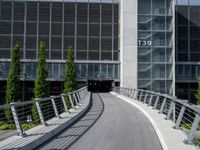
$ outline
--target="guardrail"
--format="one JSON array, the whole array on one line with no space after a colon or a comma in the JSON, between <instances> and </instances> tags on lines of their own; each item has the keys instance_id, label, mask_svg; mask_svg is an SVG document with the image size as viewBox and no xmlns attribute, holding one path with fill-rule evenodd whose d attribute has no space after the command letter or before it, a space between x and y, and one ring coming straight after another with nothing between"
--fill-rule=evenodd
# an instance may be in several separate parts
<instances>
[{"instance_id":1,"label":"guardrail","mask_svg":"<svg viewBox=\"0 0 200 150\"><path fill-rule=\"evenodd\" d=\"M174 123L174 129L181 129L187 134L187 138L184 141L185 143L190 144L194 143L198 145L200 145L200 132L198 131L200 126L199 127L200 119L200 107L188 103L187 101L179 99L176 98L168 95L155 92L146 90L138 89L134 89L119 87L114 87L113 90L115 92L128 97L134 100L137 100L142 102L150 106L154 109L158 110L159 113L164 114L166 115L166 119L171 119Z\"/></svg>"},{"instance_id":2,"label":"guardrail","mask_svg":"<svg viewBox=\"0 0 200 150\"><path fill-rule=\"evenodd\" d=\"M35 122L41 123L41 124L45 126L47 125L46 121L54 117L56 117L60 118L60 114L66 112L66 113L70 113L69 109L71 108L76 109L76 105L77 106L81 105L82 101L86 95L87 93L87 87L84 87L80 89L66 94L62 94L58 96L53 96L46 98L37 99L26 101L21 102L17 102L9 104L1 105L0 108L0 123L7 122L7 124L12 125L16 127L17 133L19 136L23 137L26 135L24 129L23 125L31 124ZM11 111L9 122L5 114L7 109L8 110L12 110ZM33 117L32 110L32 109L34 108L34 106L36 111Z\"/></svg>"}]
</instances>

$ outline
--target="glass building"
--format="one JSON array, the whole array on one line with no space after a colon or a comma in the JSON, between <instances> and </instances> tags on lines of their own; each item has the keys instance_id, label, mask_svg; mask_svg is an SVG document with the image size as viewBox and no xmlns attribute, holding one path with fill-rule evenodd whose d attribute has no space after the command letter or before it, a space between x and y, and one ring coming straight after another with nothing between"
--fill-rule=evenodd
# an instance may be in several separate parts
<instances>
[{"instance_id":1,"label":"glass building","mask_svg":"<svg viewBox=\"0 0 200 150\"><path fill-rule=\"evenodd\" d=\"M141 88L164 93L173 94L173 70L174 72L173 55L173 0L139 0L138 3L138 87Z\"/></svg>"},{"instance_id":2,"label":"glass building","mask_svg":"<svg viewBox=\"0 0 200 150\"><path fill-rule=\"evenodd\" d=\"M176 20L176 27L175 31L176 39L175 41L176 45L176 93L177 97L179 97L183 99L188 99L192 102L195 102L195 94L198 87L197 82L197 78L200 74L200 64L199 66L200 58L200 1L198 0L187 0L183 1L177 0L176 5L176 10L175 14Z\"/></svg>"},{"instance_id":3,"label":"glass building","mask_svg":"<svg viewBox=\"0 0 200 150\"><path fill-rule=\"evenodd\" d=\"M16 43L19 42L21 47L21 75L23 93L25 93L24 99L28 99L32 97L33 85L36 75L38 49L41 39L46 43L46 55L48 71L49 73L48 80L50 80L51 89L50 90L51 94L59 94L62 90L62 83L64 76L66 52L68 47L72 46L74 50L77 78L78 82L85 84L88 79L114 80L115 84L119 82L119 49L118 44L119 8L119 4L118 0L40 0L36 1L32 0L1 0L0 3L0 95L0 99L5 98L5 87L9 69L11 50Z\"/></svg>"},{"instance_id":4,"label":"glass building","mask_svg":"<svg viewBox=\"0 0 200 150\"><path fill-rule=\"evenodd\" d=\"M48 79L50 82L50 94L54 95L58 94L62 91L67 49L70 45L74 49L76 70L78 86L82 86L86 84L88 80L107 80L114 81L115 85L119 85L125 87L146 89L168 94L189 100L194 103L194 94L197 88L197 78L200 74L200 68L199 64L200 60L200 0L0 0L0 99L5 99L5 88L10 62L11 50L18 41L21 46L21 75L23 100L33 98L33 83L36 77L38 47L41 40L45 41L46 47L47 66L49 74Z\"/></svg>"}]
</instances>

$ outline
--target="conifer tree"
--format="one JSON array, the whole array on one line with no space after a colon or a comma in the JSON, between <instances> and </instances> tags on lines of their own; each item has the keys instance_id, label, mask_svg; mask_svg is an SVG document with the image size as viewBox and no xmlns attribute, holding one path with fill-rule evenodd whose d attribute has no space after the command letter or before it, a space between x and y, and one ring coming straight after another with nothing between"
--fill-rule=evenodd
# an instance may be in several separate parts
<instances>
[{"instance_id":1,"label":"conifer tree","mask_svg":"<svg viewBox=\"0 0 200 150\"><path fill-rule=\"evenodd\" d=\"M44 98L49 96L48 93L49 85L47 81L46 80L46 79L48 75L48 73L46 67L46 59L45 44L42 40L40 43L39 50L38 59L37 74L36 79L34 83L34 98ZM32 110L32 114L34 121L34 122L38 123L39 121L38 113L37 112L36 105L33 105Z\"/></svg>"},{"instance_id":2,"label":"conifer tree","mask_svg":"<svg viewBox=\"0 0 200 150\"><path fill-rule=\"evenodd\" d=\"M72 47L69 47L67 51L68 53L67 52L66 62L66 66L64 80L64 88L63 92L66 93L74 91L76 88L76 75L74 63L74 53L72 49ZM68 106L68 107L70 106L70 102L67 96L65 99Z\"/></svg>"},{"instance_id":3,"label":"conifer tree","mask_svg":"<svg viewBox=\"0 0 200 150\"><path fill-rule=\"evenodd\" d=\"M16 102L16 101L20 100L20 46L18 42L13 49L12 51L11 62L10 67L9 74L7 82L6 91L6 103ZM6 117L8 122L10 122L12 119L12 114L10 109L6 109L5 112Z\"/></svg>"},{"instance_id":4,"label":"conifer tree","mask_svg":"<svg viewBox=\"0 0 200 150\"><path fill-rule=\"evenodd\" d=\"M67 52L68 52L66 60L66 67L64 81L64 93L71 92L75 90L76 88L76 75L74 61L74 53L72 49L72 47L69 47Z\"/></svg>"}]
</instances>

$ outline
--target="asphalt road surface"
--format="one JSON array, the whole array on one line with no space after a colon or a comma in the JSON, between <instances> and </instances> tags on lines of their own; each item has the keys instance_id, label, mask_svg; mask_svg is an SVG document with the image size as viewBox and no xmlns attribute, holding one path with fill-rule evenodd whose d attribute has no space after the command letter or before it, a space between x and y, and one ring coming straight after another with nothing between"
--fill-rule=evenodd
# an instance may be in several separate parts
<instances>
[{"instance_id":1,"label":"asphalt road surface","mask_svg":"<svg viewBox=\"0 0 200 150\"><path fill-rule=\"evenodd\" d=\"M66 149L73 150L162 150L162 148L158 138L150 122L138 109L114 96L108 93L103 93L99 94L93 94L93 102L89 110L86 114L70 127L46 143L36 149L48 150L52 149L57 150L62 150Z\"/></svg>"}]
</instances>

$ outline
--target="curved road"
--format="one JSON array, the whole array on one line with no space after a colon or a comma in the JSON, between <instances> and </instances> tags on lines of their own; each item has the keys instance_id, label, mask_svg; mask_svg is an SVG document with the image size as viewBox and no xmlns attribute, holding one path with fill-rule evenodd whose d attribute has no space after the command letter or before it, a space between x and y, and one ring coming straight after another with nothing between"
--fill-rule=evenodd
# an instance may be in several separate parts
<instances>
[{"instance_id":1,"label":"curved road","mask_svg":"<svg viewBox=\"0 0 200 150\"><path fill-rule=\"evenodd\" d=\"M108 93L104 93L100 94L93 94L93 102L89 111L73 125L37 149L55 149L59 150L63 149L76 150L162 150L159 140L151 124L147 118L136 108L123 101L116 97Z\"/></svg>"}]
</instances>

